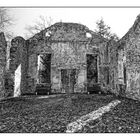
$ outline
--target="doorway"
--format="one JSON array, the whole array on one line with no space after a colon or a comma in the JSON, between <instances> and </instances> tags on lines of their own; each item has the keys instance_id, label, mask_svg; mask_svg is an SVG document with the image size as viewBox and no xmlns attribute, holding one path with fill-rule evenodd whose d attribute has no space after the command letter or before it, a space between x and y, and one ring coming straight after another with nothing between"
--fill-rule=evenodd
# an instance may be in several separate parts
<instances>
[{"instance_id":1,"label":"doorway","mask_svg":"<svg viewBox=\"0 0 140 140\"><path fill-rule=\"evenodd\" d=\"M74 86L76 83L76 69L61 69L61 77L62 89L62 93L74 93Z\"/></svg>"},{"instance_id":2,"label":"doorway","mask_svg":"<svg viewBox=\"0 0 140 140\"><path fill-rule=\"evenodd\" d=\"M98 81L98 77L97 64L97 55L89 54L87 54L87 89L88 91L95 90L95 85L96 85Z\"/></svg>"},{"instance_id":3,"label":"doorway","mask_svg":"<svg viewBox=\"0 0 140 140\"><path fill-rule=\"evenodd\" d=\"M40 54L38 57L38 82L36 86L36 91L38 95L45 95L50 93L51 89L51 54L47 53L43 53L45 54Z\"/></svg>"}]
</instances>

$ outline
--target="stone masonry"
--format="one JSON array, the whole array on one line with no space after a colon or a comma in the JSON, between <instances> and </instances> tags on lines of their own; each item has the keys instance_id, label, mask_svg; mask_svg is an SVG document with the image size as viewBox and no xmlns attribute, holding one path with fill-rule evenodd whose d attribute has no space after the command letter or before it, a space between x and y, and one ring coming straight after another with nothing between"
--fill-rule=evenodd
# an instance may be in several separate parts
<instances>
[{"instance_id":1,"label":"stone masonry","mask_svg":"<svg viewBox=\"0 0 140 140\"><path fill-rule=\"evenodd\" d=\"M15 77L15 82L16 80L15 71L21 64L21 71L16 72L17 75L21 75L20 87L19 88L21 93L13 93L18 95L29 94L36 94L36 90L38 86L42 87L47 86L45 87L50 87L50 91L56 93L65 92L63 93L70 92L88 92L95 85L99 85L104 88L108 87L107 90L115 90L116 86L116 80L114 80L114 85L112 85L112 80L110 83L110 77L114 79L116 71L115 70L116 59L109 59L111 56L109 51L112 51L110 43L83 25L75 23L63 23L59 22L49 27L25 41L22 37L17 37L13 39L11 43L10 56L11 61L10 62L10 68L11 72ZM41 56L51 54L50 73L50 83L40 83L40 75L41 67L39 62L41 57ZM114 73L113 78L110 74L110 64L112 65L111 69ZM116 50L112 55L116 56ZM66 90L69 89L69 91Z\"/></svg>"},{"instance_id":2,"label":"stone masonry","mask_svg":"<svg viewBox=\"0 0 140 140\"><path fill-rule=\"evenodd\" d=\"M37 87L44 89L45 93L43 94L48 94L49 92L58 93L65 93L70 92L75 93L90 92L97 87L106 92L111 92L117 95L123 96L135 99L140 99L140 16L138 16L134 24L126 34L117 42L111 40L107 40L99 36L87 27L81 24L73 23L64 23L60 22L53 25L47 28L36 34L32 37L26 40L22 37L18 37L14 38L11 42L10 55L9 70L14 83L13 83L14 88L11 95L14 96L26 95L33 94L37 94ZM5 80L6 50L6 41L3 33L0 33L0 51L1 55L0 68L0 88L1 92L0 96L3 97L5 96L5 90L4 86ZM41 60L46 57L47 66L47 70ZM43 80L42 75L43 71L46 71L46 77L49 79ZM15 85L17 81L19 86ZM43 81L47 81L46 83Z\"/></svg>"},{"instance_id":3,"label":"stone masonry","mask_svg":"<svg viewBox=\"0 0 140 140\"><path fill-rule=\"evenodd\" d=\"M6 61L6 51L7 45L6 40L4 35L5 34L1 32L0 35L0 98L2 98L6 97L5 86L5 75Z\"/></svg>"},{"instance_id":4,"label":"stone masonry","mask_svg":"<svg viewBox=\"0 0 140 140\"><path fill-rule=\"evenodd\" d=\"M120 41L119 40L118 47L118 57L119 69L118 67L119 73L118 81L119 83L121 92L119 93L123 96L135 99L140 99L140 14L135 21L133 25Z\"/></svg>"}]
</instances>

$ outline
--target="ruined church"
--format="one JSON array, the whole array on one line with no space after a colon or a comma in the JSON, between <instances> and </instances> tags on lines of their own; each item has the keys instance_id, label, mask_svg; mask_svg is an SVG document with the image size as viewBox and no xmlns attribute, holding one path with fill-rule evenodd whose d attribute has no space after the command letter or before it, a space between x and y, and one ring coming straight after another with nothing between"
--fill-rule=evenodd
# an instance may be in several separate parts
<instances>
[{"instance_id":1,"label":"ruined church","mask_svg":"<svg viewBox=\"0 0 140 140\"><path fill-rule=\"evenodd\" d=\"M17 96L27 94L38 94L59 93L82 93L87 92L95 85L100 81L105 80L103 84L106 85L106 81L109 74L109 69L107 64L107 60L104 56L104 53L107 53L105 48L107 44L105 40L83 25L75 23L64 23L60 22L53 25L42 31L31 38L25 41L22 37L17 37L12 40L10 53L11 53L10 67L10 71L15 75L15 79L14 96ZM100 55L100 51L102 51L102 55Z\"/></svg>"},{"instance_id":2,"label":"ruined church","mask_svg":"<svg viewBox=\"0 0 140 140\"><path fill-rule=\"evenodd\" d=\"M140 50L140 16L138 16L134 24L126 34L117 42L113 40L108 40L101 37L84 25L76 23L68 23L60 22L56 23L36 34L32 37L26 40L22 37L18 36L11 41L10 55L10 59L8 71L10 73L10 77L13 81L13 88L10 96L39 95L47 95L52 93L56 94L60 93L64 94L71 93L88 93L96 91L99 89L114 94L132 98L135 99L140 99ZM4 77L4 69L6 64L5 51L6 42L3 34L0 34L0 40L1 56L5 63L0 64L2 68L0 72L2 73L1 76ZM3 90L0 97L5 96L4 91L5 85L9 84L7 91L11 84L8 79L1 78L0 84Z\"/></svg>"},{"instance_id":3,"label":"ruined church","mask_svg":"<svg viewBox=\"0 0 140 140\"><path fill-rule=\"evenodd\" d=\"M111 60L108 59L108 55L111 50L109 47L109 43L104 39L92 31L87 27L83 25L75 23L67 23L59 22L61 23L56 23L27 40L26 40L21 37L17 37L13 39L11 43L10 58L10 71L13 73L15 82L14 89L14 96L24 95L31 94L38 94L61 93L83 93L90 92L94 86L101 84L103 86L108 86L110 83L115 90L115 81L114 81L116 72L114 68L113 74L114 78L109 75L109 71L110 67L109 64ZM113 66L114 62L111 62Z\"/></svg>"}]
</instances>

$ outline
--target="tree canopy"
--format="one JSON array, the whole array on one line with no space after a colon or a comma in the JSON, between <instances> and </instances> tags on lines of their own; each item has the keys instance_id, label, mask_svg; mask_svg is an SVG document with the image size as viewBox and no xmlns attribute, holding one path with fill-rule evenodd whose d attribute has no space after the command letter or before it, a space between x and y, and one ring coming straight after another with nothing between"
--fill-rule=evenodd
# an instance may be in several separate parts
<instances>
[{"instance_id":1,"label":"tree canopy","mask_svg":"<svg viewBox=\"0 0 140 140\"><path fill-rule=\"evenodd\" d=\"M105 23L102 17L101 19L96 22L97 28L95 30L96 33L102 37L110 40L111 39L116 40L114 41L118 41L119 40L118 36L114 33L111 33L111 27L110 27L107 25Z\"/></svg>"}]
</instances>

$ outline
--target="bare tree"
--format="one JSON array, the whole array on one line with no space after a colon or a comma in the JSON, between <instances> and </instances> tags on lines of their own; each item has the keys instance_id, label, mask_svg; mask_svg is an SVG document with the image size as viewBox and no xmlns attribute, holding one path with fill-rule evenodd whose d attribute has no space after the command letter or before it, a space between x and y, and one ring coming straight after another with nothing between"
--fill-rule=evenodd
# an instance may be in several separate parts
<instances>
[{"instance_id":1,"label":"bare tree","mask_svg":"<svg viewBox=\"0 0 140 140\"><path fill-rule=\"evenodd\" d=\"M9 31L8 27L12 25L13 25L13 23L14 19L9 15L9 10L3 7L0 7L0 32L4 32L5 35L7 40L9 41L12 37L13 38L14 35L13 32Z\"/></svg>"},{"instance_id":2,"label":"bare tree","mask_svg":"<svg viewBox=\"0 0 140 140\"><path fill-rule=\"evenodd\" d=\"M8 14L8 10L5 8L0 8L0 31L4 31L7 27L8 26L12 24L12 19Z\"/></svg>"},{"instance_id":3,"label":"bare tree","mask_svg":"<svg viewBox=\"0 0 140 140\"><path fill-rule=\"evenodd\" d=\"M29 32L26 34L26 38L30 37L34 35L42 30L43 30L48 27L52 25L53 23L53 21L51 17L47 18L49 17L45 17L40 15L38 19L35 21L34 25L27 25L25 29Z\"/></svg>"}]
</instances>

